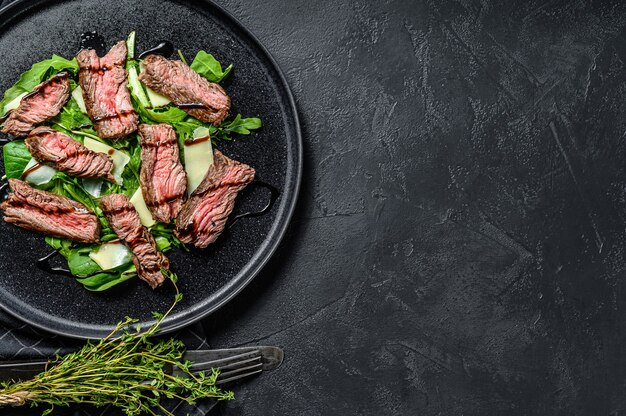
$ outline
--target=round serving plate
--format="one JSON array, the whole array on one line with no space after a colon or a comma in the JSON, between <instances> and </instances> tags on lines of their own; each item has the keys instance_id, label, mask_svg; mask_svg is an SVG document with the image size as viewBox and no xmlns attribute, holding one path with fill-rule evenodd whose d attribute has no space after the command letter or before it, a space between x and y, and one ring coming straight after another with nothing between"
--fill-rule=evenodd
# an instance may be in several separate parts
<instances>
[{"instance_id":1,"label":"round serving plate","mask_svg":"<svg viewBox=\"0 0 626 416\"><path fill-rule=\"evenodd\" d=\"M211 52L223 65L234 64L234 72L224 86L232 99L234 113L262 118L264 127L250 136L237 136L234 141L217 143L220 150L230 157L253 166L257 172L257 178L279 189L280 195L271 211L263 216L242 219L226 230L216 243L204 250L174 250L168 254L173 270L180 276L179 287L185 297L162 325L162 332L169 332L193 323L220 308L246 286L267 262L284 234L295 205L301 177L302 161L302 142L295 104L285 79L273 58L253 35L223 9L208 1L183 1L143 0L139 3L120 0L83 0L69 1L19 0L0 10L0 56L4 57L0 70L0 91L6 90L34 63L57 54L71 59L79 51L81 34L95 31L105 39L107 49L134 30L137 34L137 51L145 50L168 39L190 59L201 49ZM71 278L49 274L35 267L34 260L50 252L41 236L0 221L0 307L16 317L34 326L62 335L78 338L97 338L107 335L124 316L136 317L145 326L153 322L151 312L168 310L175 292L171 286L154 291L138 279L103 293L89 292ZM258 188L250 188L239 196L235 212L263 206L269 196Z\"/></svg>"}]
</instances>

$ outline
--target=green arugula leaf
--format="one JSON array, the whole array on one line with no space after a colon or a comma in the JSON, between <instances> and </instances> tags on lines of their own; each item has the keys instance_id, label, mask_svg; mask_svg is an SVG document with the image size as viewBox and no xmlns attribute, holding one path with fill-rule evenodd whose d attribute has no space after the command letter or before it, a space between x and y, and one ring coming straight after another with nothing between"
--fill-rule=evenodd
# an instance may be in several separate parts
<instances>
[{"instance_id":1,"label":"green arugula leaf","mask_svg":"<svg viewBox=\"0 0 626 416\"><path fill-rule=\"evenodd\" d=\"M32 91L35 86L51 76L63 70L67 70L75 74L78 70L78 65L76 59L69 60L54 54L52 58L33 64L31 68L22 74L17 82L5 92L4 97L0 102L0 114L5 115L4 108L8 103L23 93Z\"/></svg>"},{"instance_id":2,"label":"green arugula leaf","mask_svg":"<svg viewBox=\"0 0 626 416\"><path fill-rule=\"evenodd\" d=\"M262 123L261 119L257 118L242 118L240 113L233 120L229 122L223 123L220 129L223 134L235 133L243 135L247 135L250 134L250 130L256 130L262 127Z\"/></svg>"},{"instance_id":3,"label":"green arugula leaf","mask_svg":"<svg viewBox=\"0 0 626 416\"><path fill-rule=\"evenodd\" d=\"M62 256L66 258L69 256L70 249L72 242L69 240L46 236L44 241L53 248L58 251L59 251Z\"/></svg>"},{"instance_id":4,"label":"green arugula leaf","mask_svg":"<svg viewBox=\"0 0 626 416\"><path fill-rule=\"evenodd\" d=\"M31 155L28 150L23 140L15 140L17 141L12 141L4 145L3 151L6 178L20 178L26 166L31 159Z\"/></svg>"},{"instance_id":5,"label":"green arugula leaf","mask_svg":"<svg viewBox=\"0 0 626 416\"><path fill-rule=\"evenodd\" d=\"M154 109L148 109L135 100L135 108L140 117L141 122L149 124L164 123L173 124L182 121L187 117L187 113L172 105L169 105L165 107Z\"/></svg>"},{"instance_id":6,"label":"green arugula leaf","mask_svg":"<svg viewBox=\"0 0 626 416\"><path fill-rule=\"evenodd\" d=\"M230 65L223 71L220 62L216 60L214 56L201 49L196 55L190 67L196 72L207 79L212 82L219 83L231 72L233 65Z\"/></svg>"},{"instance_id":7,"label":"green arugula leaf","mask_svg":"<svg viewBox=\"0 0 626 416\"><path fill-rule=\"evenodd\" d=\"M71 98L59 114L50 121L55 124L59 124L70 130L74 130L82 128L86 126L94 126L88 116L81 111L75 99ZM80 141L82 142L82 137Z\"/></svg>"}]
</instances>

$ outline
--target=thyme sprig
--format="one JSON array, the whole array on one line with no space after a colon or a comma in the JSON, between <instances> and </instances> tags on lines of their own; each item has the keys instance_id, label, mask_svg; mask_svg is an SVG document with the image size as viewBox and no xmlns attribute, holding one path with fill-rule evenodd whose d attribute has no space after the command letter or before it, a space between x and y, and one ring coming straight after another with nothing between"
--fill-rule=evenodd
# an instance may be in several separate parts
<instances>
[{"instance_id":1,"label":"thyme sprig","mask_svg":"<svg viewBox=\"0 0 626 416\"><path fill-rule=\"evenodd\" d=\"M173 338L155 341L151 339L159 330L160 325L183 297L176 286L176 278L173 274L170 278L176 289L175 299L171 307L164 314L156 313L157 321L143 332L136 319L128 318L120 322L108 336L95 343L89 341L80 350L55 359L46 370L28 381L6 382L1 384L0 395L0 404L16 406L27 404L33 406L49 406L42 414L49 415L56 406L65 406L78 403L98 406L115 405L129 416L135 416L143 413L151 415L163 414L174 415L161 404L161 398L178 399L194 405L198 399L211 398L229 401L235 397L232 392L218 389L215 384L220 369L214 369L209 373L194 374L190 370L191 363L183 359L185 348L182 342ZM184 377L171 375L171 369L176 367L181 370Z\"/></svg>"}]
</instances>

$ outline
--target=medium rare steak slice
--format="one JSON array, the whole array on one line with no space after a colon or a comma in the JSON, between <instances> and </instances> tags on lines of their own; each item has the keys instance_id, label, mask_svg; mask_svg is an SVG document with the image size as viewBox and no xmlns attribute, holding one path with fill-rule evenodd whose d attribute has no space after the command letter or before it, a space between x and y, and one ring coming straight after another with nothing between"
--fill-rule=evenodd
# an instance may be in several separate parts
<instances>
[{"instance_id":1,"label":"medium rare steak slice","mask_svg":"<svg viewBox=\"0 0 626 416\"><path fill-rule=\"evenodd\" d=\"M67 173L72 176L88 178L102 178L113 182L114 178L112 174L113 164L110 158L105 154L92 151L70 137L62 133L47 127L41 126L32 131L29 136L25 139L25 143L32 156L39 162L53 166L56 169Z\"/></svg>"},{"instance_id":2,"label":"medium rare steak slice","mask_svg":"<svg viewBox=\"0 0 626 416\"><path fill-rule=\"evenodd\" d=\"M83 205L68 198L30 187L26 182L15 179L8 179L12 191L8 198L0 206L4 213L4 220L23 228L43 233L52 236L86 243L97 242L100 231L100 223L97 217Z\"/></svg>"},{"instance_id":3,"label":"medium rare steak slice","mask_svg":"<svg viewBox=\"0 0 626 416\"><path fill-rule=\"evenodd\" d=\"M153 289L162 284L165 279L161 269L169 269L169 262L165 255L157 250L155 241L148 229L142 225L138 214L128 197L121 194L111 194L101 198L100 205L107 219L113 230L118 236L131 250L133 254L133 262L140 278L148 283Z\"/></svg>"},{"instance_id":4,"label":"medium rare steak slice","mask_svg":"<svg viewBox=\"0 0 626 416\"><path fill-rule=\"evenodd\" d=\"M37 125L42 123L59 114L62 109L69 99L70 95L70 90L69 77L66 72L62 72L36 86L33 91L22 98L18 107L9 114L0 132L18 136L25 136Z\"/></svg>"},{"instance_id":5,"label":"medium rare steak slice","mask_svg":"<svg viewBox=\"0 0 626 416\"><path fill-rule=\"evenodd\" d=\"M78 53L77 58L80 70L79 75L79 83L82 88L85 103L89 116L93 122L99 137L110 139L118 139L136 131L138 124L138 117L132 106L125 67L127 49L125 41L119 41L104 57L99 58L94 50L83 50Z\"/></svg>"},{"instance_id":6,"label":"medium rare steak slice","mask_svg":"<svg viewBox=\"0 0 626 416\"><path fill-rule=\"evenodd\" d=\"M233 209L237 193L247 186L254 179L255 170L246 164L230 159L217 150L214 150L214 163L210 167L203 181L186 202L176 220L176 235L182 242L204 248L215 241L225 228L226 221Z\"/></svg>"},{"instance_id":7,"label":"medium rare steak slice","mask_svg":"<svg viewBox=\"0 0 626 416\"><path fill-rule=\"evenodd\" d=\"M177 216L182 206L187 184L186 175L179 157L179 151L176 133L172 127L166 124L153 125L141 124L139 128L142 161L140 175L141 186L144 199L155 220L168 223Z\"/></svg>"},{"instance_id":8,"label":"medium rare steak slice","mask_svg":"<svg viewBox=\"0 0 626 416\"><path fill-rule=\"evenodd\" d=\"M223 88L219 85L211 82L201 76L181 61L169 60L159 55L149 55L143 62L144 68L138 78L151 89L168 98L175 104L192 116L204 122L211 123L218 125L227 117L230 110L231 101Z\"/></svg>"}]
</instances>

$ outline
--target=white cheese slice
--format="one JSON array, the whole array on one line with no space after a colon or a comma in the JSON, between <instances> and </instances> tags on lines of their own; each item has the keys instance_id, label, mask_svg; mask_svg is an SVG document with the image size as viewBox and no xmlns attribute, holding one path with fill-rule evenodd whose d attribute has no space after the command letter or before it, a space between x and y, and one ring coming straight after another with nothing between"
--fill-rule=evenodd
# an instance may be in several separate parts
<instances>
[{"instance_id":1,"label":"white cheese slice","mask_svg":"<svg viewBox=\"0 0 626 416\"><path fill-rule=\"evenodd\" d=\"M187 176L187 192L189 195L200 185L207 173L209 168L213 163L213 151L208 129L203 127L194 130L194 140L185 142L184 147L184 155L185 169Z\"/></svg>"},{"instance_id":2,"label":"white cheese slice","mask_svg":"<svg viewBox=\"0 0 626 416\"><path fill-rule=\"evenodd\" d=\"M113 165L113 175L117 184L122 185L122 178L121 176L125 166L130 161L130 157L125 153L94 139L86 137L84 140L84 146L93 151L106 154L112 159Z\"/></svg>"},{"instance_id":3,"label":"white cheese slice","mask_svg":"<svg viewBox=\"0 0 626 416\"><path fill-rule=\"evenodd\" d=\"M142 193L141 188L138 188L131 198L130 201L135 208L140 218L141 223L145 226L149 227L155 224L156 222L153 218L146 204Z\"/></svg>"},{"instance_id":4,"label":"white cheese slice","mask_svg":"<svg viewBox=\"0 0 626 416\"><path fill-rule=\"evenodd\" d=\"M103 243L97 250L89 253L89 257L100 266L102 270L109 270L127 263L132 260L132 253L125 245L120 242Z\"/></svg>"},{"instance_id":5,"label":"white cheese slice","mask_svg":"<svg viewBox=\"0 0 626 416\"><path fill-rule=\"evenodd\" d=\"M78 86L72 91L72 96L76 102L77 102L78 106L83 113L87 114L87 111L86 106L84 100L82 87Z\"/></svg>"},{"instance_id":6,"label":"white cheese slice","mask_svg":"<svg viewBox=\"0 0 626 416\"><path fill-rule=\"evenodd\" d=\"M57 172L54 168L43 164L39 164L33 157L25 167L24 172L32 168L36 165L40 165L31 171L25 178L25 180L35 185L42 185L48 183Z\"/></svg>"},{"instance_id":7,"label":"white cheese slice","mask_svg":"<svg viewBox=\"0 0 626 416\"><path fill-rule=\"evenodd\" d=\"M103 183L103 179L93 178L83 178L82 181L85 191L94 197L98 198L101 194L101 190Z\"/></svg>"},{"instance_id":8,"label":"white cheese slice","mask_svg":"<svg viewBox=\"0 0 626 416\"><path fill-rule=\"evenodd\" d=\"M28 93L29 92L24 92L16 97L4 106L3 113L5 114L9 111L18 108L19 105L23 97L27 95Z\"/></svg>"},{"instance_id":9,"label":"white cheese slice","mask_svg":"<svg viewBox=\"0 0 626 416\"><path fill-rule=\"evenodd\" d=\"M147 95L151 103L153 108L156 108L165 106L171 103L171 100L149 88L144 84L146 92Z\"/></svg>"}]
</instances>

